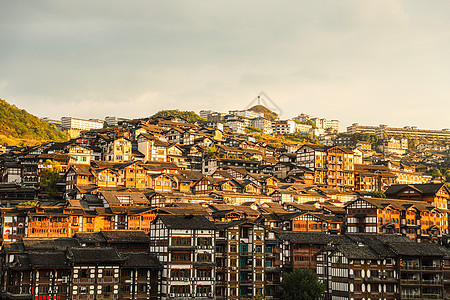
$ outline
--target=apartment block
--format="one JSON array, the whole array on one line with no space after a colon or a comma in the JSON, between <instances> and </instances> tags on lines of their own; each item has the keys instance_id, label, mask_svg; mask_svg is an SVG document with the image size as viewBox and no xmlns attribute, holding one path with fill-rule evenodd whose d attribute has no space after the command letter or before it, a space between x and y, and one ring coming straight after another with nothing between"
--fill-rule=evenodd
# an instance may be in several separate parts
<instances>
[{"instance_id":1,"label":"apartment block","mask_svg":"<svg viewBox=\"0 0 450 300\"><path fill-rule=\"evenodd\" d=\"M75 129L80 130L84 130L99 129L103 128L104 121L102 121L90 119L89 120L70 117L62 117L61 120L61 126L63 130Z\"/></svg>"},{"instance_id":2,"label":"apartment block","mask_svg":"<svg viewBox=\"0 0 450 300\"><path fill-rule=\"evenodd\" d=\"M161 299L210 299L215 297L215 286L216 282L215 265L215 235L216 225L203 216L197 215L164 215L160 214L151 222L150 239L150 252L156 254L163 267L161 281L162 279Z\"/></svg>"}]
</instances>

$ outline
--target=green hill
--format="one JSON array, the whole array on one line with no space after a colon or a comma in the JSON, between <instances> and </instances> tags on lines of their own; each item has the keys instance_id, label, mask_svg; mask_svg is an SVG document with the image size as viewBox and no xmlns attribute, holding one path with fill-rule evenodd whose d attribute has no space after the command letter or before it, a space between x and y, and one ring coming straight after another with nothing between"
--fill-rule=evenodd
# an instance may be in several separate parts
<instances>
[{"instance_id":1,"label":"green hill","mask_svg":"<svg viewBox=\"0 0 450 300\"><path fill-rule=\"evenodd\" d=\"M66 141L68 138L66 134L57 130L54 125L45 122L22 109L17 108L15 105L11 105L4 100L0 99L0 143L10 145L33 145L49 141L55 141L57 142Z\"/></svg>"},{"instance_id":2,"label":"green hill","mask_svg":"<svg viewBox=\"0 0 450 300\"><path fill-rule=\"evenodd\" d=\"M169 110L162 110L153 115L152 118L163 117L176 117L181 118L185 120L190 123L199 122L206 122L206 120L195 113L196 112L190 111Z\"/></svg>"},{"instance_id":3,"label":"green hill","mask_svg":"<svg viewBox=\"0 0 450 300\"><path fill-rule=\"evenodd\" d=\"M264 113L265 118L270 120L274 120L278 118L278 114L274 112L262 105L256 105L248 109L248 110L260 113Z\"/></svg>"}]
</instances>

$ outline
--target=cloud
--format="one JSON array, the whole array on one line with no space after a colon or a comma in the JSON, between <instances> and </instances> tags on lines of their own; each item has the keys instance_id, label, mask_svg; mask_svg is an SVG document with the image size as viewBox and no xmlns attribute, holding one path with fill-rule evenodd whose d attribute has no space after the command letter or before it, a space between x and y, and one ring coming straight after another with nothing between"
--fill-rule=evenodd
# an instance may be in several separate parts
<instances>
[{"instance_id":1,"label":"cloud","mask_svg":"<svg viewBox=\"0 0 450 300\"><path fill-rule=\"evenodd\" d=\"M447 58L450 47L449 31L450 21L446 15L450 5L448 1L435 1L432 6L419 1L382 0L378 1L343 0L339 1L295 0L275 1L149 1L88 1L64 2L47 0L36 2L4 1L0 16L0 71L0 87L1 97L40 116L60 117L66 115L102 118L108 115L128 117L144 117L164 108L177 108L187 110L214 109L224 111L236 108L245 108L261 91L265 91L285 112L283 118L303 112L340 120L347 124L354 122L375 124L384 123L398 126L415 122L422 127L436 128L447 127L445 113L450 107L447 90L450 62ZM419 113L426 106L427 115Z\"/></svg>"}]
</instances>

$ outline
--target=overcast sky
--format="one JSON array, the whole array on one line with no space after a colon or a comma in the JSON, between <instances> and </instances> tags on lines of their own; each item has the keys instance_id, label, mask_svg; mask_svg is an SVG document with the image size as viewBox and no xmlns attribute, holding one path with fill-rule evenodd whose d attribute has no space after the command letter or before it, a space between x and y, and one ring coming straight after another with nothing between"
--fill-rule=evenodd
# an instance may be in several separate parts
<instances>
[{"instance_id":1,"label":"overcast sky","mask_svg":"<svg viewBox=\"0 0 450 300\"><path fill-rule=\"evenodd\" d=\"M341 130L354 122L369 125L387 124L394 126L416 125L420 128L440 129L450 127L450 1L341 0L316 0L268 1L264 0L188 1L79 0L75 1L18 1L0 0L0 97L40 117L60 118L67 115L81 118L116 116L132 118L147 117L162 109L194 110L209 109L220 111L246 108L262 90L282 109L282 118L289 118L304 113L341 121Z\"/></svg>"}]
</instances>

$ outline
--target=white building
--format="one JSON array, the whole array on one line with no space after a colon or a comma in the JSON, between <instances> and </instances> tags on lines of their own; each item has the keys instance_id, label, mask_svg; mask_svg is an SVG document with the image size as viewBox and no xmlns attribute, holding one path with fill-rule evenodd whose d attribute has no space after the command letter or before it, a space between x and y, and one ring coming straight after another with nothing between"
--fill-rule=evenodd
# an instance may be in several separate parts
<instances>
[{"instance_id":1,"label":"white building","mask_svg":"<svg viewBox=\"0 0 450 300\"><path fill-rule=\"evenodd\" d=\"M262 130L264 134L272 134L273 132L272 123L270 120L266 119L263 117L259 117L257 118L251 119L250 124L254 127Z\"/></svg>"},{"instance_id":2,"label":"white building","mask_svg":"<svg viewBox=\"0 0 450 300\"><path fill-rule=\"evenodd\" d=\"M245 117L251 119L260 117L264 117L264 113L260 113L248 110L231 110L233 111L229 111L229 115L230 114L238 116Z\"/></svg>"},{"instance_id":3,"label":"white building","mask_svg":"<svg viewBox=\"0 0 450 300\"><path fill-rule=\"evenodd\" d=\"M273 125L273 132L276 134L294 134L296 131L296 122L292 120L286 120L282 121L277 121L272 123Z\"/></svg>"},{"instance_id":4,"label":"white building","mask_svg":"<svg viewBox=\"0 0 450 300\"><path fill-rule=\"evenodd\" d=\"M121 118L112 116L107 116L105 119L106 124L111 127L117 127L119 121L125 121L129 120L125 118Z\"/></svg>"},{"instance_id":5,"label":"white building","mask_svg":"<svg viewBox=\"0 0 450 300\"><path fill-rule=\"evenodd\" d=\"M82 130L99 129L103 128L104 121L91 119L88 120L70 117L62 117L61 120L62 129L65 130L73 129Z\"/></svg>"}]
</instances>

